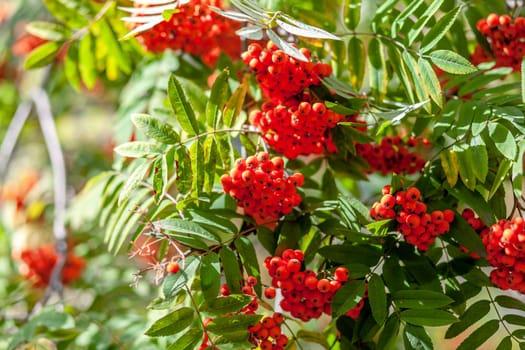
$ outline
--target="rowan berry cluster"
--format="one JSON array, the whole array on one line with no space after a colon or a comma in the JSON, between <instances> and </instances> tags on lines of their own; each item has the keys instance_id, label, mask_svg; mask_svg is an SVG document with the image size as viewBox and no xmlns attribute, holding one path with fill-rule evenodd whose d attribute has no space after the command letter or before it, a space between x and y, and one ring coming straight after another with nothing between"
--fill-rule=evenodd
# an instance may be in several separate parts
<instances>
[{"instance_id":1,"label":"rowan berry cluster","mask_svg":"<svg viewBox=\"0 0 525 350\"><path fill-rule=\"evenodd\" d=\"M178 50L201 57L204 63L210 66L214 66L222 51L234 59L238 58L240 53L240 41L234 32L241 27L239 22L228 19L212 11L211 6L223 8L222 0L192 0L179 6L169 19L162 22L150 29L137 35L139 41L147 51L161 53L168 49ZM134 7L148 7L150 6L136 1ZM130 23L131 30L135 28L141 23Z\"/></svg>"},{"instance_id":2,"label":"rowan berry cluster","mask_svg":"<svg viewBox=\"0 0 525 350\"><path fill-rule=\"evenodd\" d=\"M428 213L426 204L421 201L421 192L415 187L410 187L405 191L401 191L391 194L391 189L389 185L385 185L382 190L383 196L380 201L375 202L370 211L370 215L373 219L378 220L395 219L397 224L395 229L402 234L406 242L415 246L422 251L426 251L435 240L437 236L447 233L450 229L450 225L454 220L455 215L453 211L448 209L443 211L438 210Z\"/></svg>"},{"instance_id":3,"label":"rowan berry cluster","mask_svg":"<svg viewBox=\"0 0 525 350\"><path fill-rule=\"evenodd\" d=\"M332 140L332 134L328 131L339 123L345 117L328 109L323 102L313 102L309 94L303 93L301 101L297 100L291 100L284 104L276 104L273 102L265 102L262 106L262 111L256 110L250 113L250 123L262 131L264 139L278 152L290 159L296 158L300 155L317 154L321 154L325 148L330 152L336 152L336 148Z\"/></svg>"},{"instance_id":4,"label":"rowan berry cluster","mask_svg":"<svg viewBox=\"0 0 525 350\"><path fill-rule=\"evenodd\" d=\"M258 323L248 328L250 334L249 341L254 345L253 349L270 350L283 350L288 343L288 337L282 333L281 325L284 320L284 316L279 313L275 313L271 316L266 316ZM253 300L239 312L243 314L254 314L259 305L257 299L254 289L258 282L254 276L248 276L243 287L242 288L241 293L245 295L253 296ZM226 283L221 288L221 295L226 296L230 295L230 292Z\"/></svg>"},{"instance_id":5,"label":"rowan berry cluster","mask_svg":"<svg viewBox=\"0 0 525 350\"><path fill-rule=\"evenodd\" d=\"M296 59L288 55L277 47L273 42L269 41L266 48L258 44L251 44L246 52L241 55L243 60L256 75L256 79L262 91L263 95L268 101L262 105L262 110L255 110L250 115L250 123L261 130L267 143L288 158L295 158L300 155L319 154L325 149L332 153L337 151L329 131L346 117L328 109L324 102L313 97L308 90L313 86L319 85L322 78L329 76L332 71L330 65L321 63L305 62ZM309 59L311 54L307 48L300 48L303 55Z\"/></svg>"},{"instance_id":6,"label":"rowan berry cluster","mask_svg":"<svg viewBox=\"0 0 525 350\"><path fill-rule=\"evenodd\" d=\"M248 329L250 336L249 341L255 346L251 349L270 350L283 350L287 345L289 341L288 337L282 333L282 324L284 320L284 315L277 312L270 316L266 316L258 323Z\"/></svg>"},{"instance_id":7,"label":"rowan berry cluster","mask_svg":"<svg viewBox=\"0 0 525 350\"><path fill-rule=\"evenodd\" d=\"M475 213L472 209L468 208L463 210L461 215L478 235L485 235L489 229L485 224ZM475 253L471 252L466 248L460 245L460 249L465 252L470 254L472 258L477 259L481 257Z\"/></svg>"},{"instance_id":8,"label":"rowan berry cluster","mask_svg":"<svg viewBox=\"0 0 525 350\"><path fill-rule=\"evenodd\" d=\"M408 149L418 147L419 141L416 137L410 137L405 143L400 136L386 136L381 140L380 144L356 144L356 150L358 154L366 160L370 167L369 173L376 172L380 172L384 175L391 173L398 173L413 174L419 171L424 167L426 160L415 151L413 153ZM427 140L423 140L422 144L429 147L430 143Z\"/></svg>"},{"instance_id":9,"label":"rowan berry cluster","mask_svg":"<svg viewBox=\"0 0 525 350\"><path fill-rule=\"evenodd\" d=\"M280 288L283 298L280 304L281 308L286 312L290 312L293 317L300 319L305 322L321 317L323 313L332 315L331 304L335 294L343 284L349 280L349 271L344 267L339 267L335 269L333 275L327 272L323 274L325 276L318 279L318 274L311 270L304 270L303 265L304 256L303 251L288 249L283 252L281 256L268 257L265 259L264 264L272 278L272 286L265 288L264 296L272 300L276 294L276 288ZM364 305L363 297L360 303L346 313L346 315L356 319Z\"/></svg>"},{"instance_id":10,"label":"rowan berry cluster","mask_svg":"<svg viewBox=\"0 0 525 350\"><path fill-rule=\"evenodd\" d=\"M496 60L496 66L501 66L512 67L514 71L520 71L521 67L521 62L525 54L525 18L519 16L513 20L510 16L505 14L500 16L494 13L489 15L486 19L482 19L477 22L477 30L487 38L491 46L492 52ZM476 48L477 60L485 56L480 53L480 49Z\"/></svg>"},{"instance_id":11,"label":"rowan berry cluster","mask_svg":"<svg viewBox=\"0 0 525 350\"><path fill-rule=\"evenodd\" d=\"M264 97L276 103L283 102L295 97L311 86L319 85L322 78L327 77L332 73L331 65L326 64L300 61L288 55L277 47L273 42L269 41L266 48L256 43L251 44L246 52L242 53L241 57L243 61L256 75L256 79L263 93ZM299 48L300 52L307 58L310 59L310 51L306 48Z\"/></svg>"},{"instance_id":12,"label":"rowan berry cluster","mask_svg":"<svg viewBox=\"0 0 525 350\"><path fill-rule=\"evenodd\" d=\"M29 249L25 250L20 253L20 259L22 263L20 266L20 274L26 279L32 282L35 287L44 287L48 285L50 281L52 272L58 260L58 256L53 245L44 245L34 249ZM85 260L71 253L68 253L62 272L62 281L64 284L68 284L80 277L85 265Z\"/></svg>"},{"instance_id":13,"label":"rowan berry cluster","mask_svg":"<svg viewBox=\"0 0 525 350\"><path fill-rule=\"evenodd\" d=\"M236 200L237 204L244 209L245 214L249 215L259 224L271 223L277 221L281 215L286 215L290 213L294 207L301 203L301 198L296 189L304 184L304 176L299 173L287 176L284 170L284 160L280 157L274 157L271 160L267 152L260 152L256 155L243 159L238 159L229 174L225 174L221 177L221 181L224 191Z\"/></svg>"},{"instance_id":14,"label":"rowan berry cluster","mask_svg":"<svg viewBox=\"0 0 525 350\"><path fill-rule=\"evenodd\" d=\"M491 272L490 277L493 283L504 290L510 289L525 293L525 222L523 218L519 217L510 220L502 219L483 232L481 236L482 241L486 248L488 263L497 268Z\"/></svg>"}]
</instances>

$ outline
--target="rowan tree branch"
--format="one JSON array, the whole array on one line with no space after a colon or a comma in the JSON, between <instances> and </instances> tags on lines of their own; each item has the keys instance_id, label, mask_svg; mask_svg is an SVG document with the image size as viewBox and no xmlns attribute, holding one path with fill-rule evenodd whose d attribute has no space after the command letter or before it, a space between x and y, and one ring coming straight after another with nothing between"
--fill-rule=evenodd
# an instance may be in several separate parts
<instances>
[{"instance_id":1,"label":"rowan tree branch","mask_svg":"<svg viewBox=\"0 0 525 350\"><path fill-rule=\"evenodd\" d=\"M32 314L36 312L41 308L46 305L53 294L57 294L61 300L63 295L62 271L66 262L68 249L66 240L67 234L65 226L65 217L67 201L66 193L67 189L66 171L65 162L56 127L48 94L43 88L37 88L32 96L36 111L51 163L54 183L54 212L53 231L56 242L57 263L54 266L46 292L44 296L34 307Z\"/></svg>"},{"instance_id":2,"label":"rowan tree branch","mask_svg":"<svg viewBox=\"0 0 525 350\"><path fill-rule=\"evenodd\" d=\"M7 172L7 169L14 151L16 143L27 120L32 110L32 104L29 100L24 102L20 103L10 123L0 147L0 183L4 183Z\"/></svg>"}]
</instances>

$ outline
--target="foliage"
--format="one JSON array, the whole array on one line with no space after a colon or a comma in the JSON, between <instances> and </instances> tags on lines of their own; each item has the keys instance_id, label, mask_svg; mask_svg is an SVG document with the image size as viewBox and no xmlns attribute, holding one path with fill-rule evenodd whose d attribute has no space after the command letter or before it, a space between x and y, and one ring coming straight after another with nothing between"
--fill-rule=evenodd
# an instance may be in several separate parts
<instances>
[{"instance_id":1,"label":"foliage","mask_svg":"<svg viewBox=\"0 0 525 350\"><path fill-rule=\"evenodd\" d=\"M2 305L13 307L24 301L21 319L2 312L0 326L8 338L1 344L12 350L25 344L38 344L47 348L88 348L259 349L334 349L443 348L432 327L446 327L441 336L451 340L450 348L473 349L485 344L502 350L524 345L525 256L521 257L525 230L522 218L523 153L525 149L524 68L515 69L525 53L516 49L512 67L493 61L495 28L518 30L523 8L496 2L442 0L384 1L274 1L232 0L230 9L219 1L197 1L235 24L225 26L235 31L245 50L236 60L222 44L223 52L216 62L190 55L195 52L183 46L174 51L150 49L132 35L189 35L159 28L158 23L173 23L189 1L145 1L132 7L128 1L45 0L46 15L32 20L25 30L45 42L26 53L23 76L34 74L33 68L48 67L50 75L42 84L59 114L73 111L89 91L103 90L92 104L109 105L113 113L104 124L114 124L114 166L88 161L89 174L83 174L72 160L68 165L71 179L90 175L89 181L75 185L77 192L68 210L68 223L88 270L71 290L92 296L89 305L68 304L62 311L50 305L29 316L38 299L32 285L10 277ZM0 80L2 114L12 116L19 100L27 99L16 79ZM24 196L18 209L26 222L49 223L55 211L50 203L29 221L31 207ZM147 260L136 275L136 290L122 282L136 266L124 262L126 255ZM493 21L489 13L511 14L514 25L499 16L489 36L479 32L479 20ZM17 263L9 258L13 250L2 249L1 274L13 273ZM3 224L0 241L11 242L19 226ZM3 25L10 29L25 10L20 6ZM313 144L308 152L287 153L303 141ZM487 62L474 62L473 50L485 50ZM5 57L6 65L20 65L20 59ZM234 37L218 30L218 41ZM62 97L76 96L73 103ZM8 47L13 39L0 42Z\"/></svg>"}]
</instances>

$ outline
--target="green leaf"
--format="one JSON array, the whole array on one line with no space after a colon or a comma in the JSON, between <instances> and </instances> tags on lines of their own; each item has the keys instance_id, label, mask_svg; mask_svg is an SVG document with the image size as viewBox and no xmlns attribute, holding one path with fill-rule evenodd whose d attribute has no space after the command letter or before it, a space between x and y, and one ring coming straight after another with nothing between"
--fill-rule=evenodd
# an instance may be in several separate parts
<instances>
[{"instance_id":1,"label":"green leaf","mask_svg":"<svg viewBox=\"0 0 525 350\"><path fill-rule=\"evenodd\" d=\"M136 114L132 116L132 120L133 124L147 136L154 139L159 142L166 144L175 144L180 142L180 137L174 130L172 126L156 118L146 114Z\"/></svg>"},{"instance_id":2,"label":"green leaf","mask_svg":"<svg viewBox=\"0 0 525 350\"><path fill-rule=\"evenodd\" d=\"M423 30L427 24L430 19L434 18L434 16L437 11L441 6L445 0L438 0L432 2L421 16L419 16L417 22L409 29L408 36L408 45L411 46L419 35Z\"/></svg>"},{"instance_id":3,"label":"green leaf","mask_svg":"<svg viewBox=\"0 0 525 350\"><path fill-rule=\"evenodd\" d=\"M238 228L231 220L227 215L219 216L215 211L211 210L201 210L193 209L189 211L191 215L191 221L202 225L206 228L211 229L215 229L222 232L222 234L234 235L238 232Z\"/></svg>"},{"instance_id":4,"label":"green leaf","mask_svg":"<svg viewBox=\"0 0 525 350\"><path fill-rule=\"evenodd\" d=\"M185 235L194 236L209 241L216 243L220 243L219 237L213 233L205 229L200 225L196 223L188 221L183 219L172 218L170 219L165 219L154 222L155 225L160 229Z\"/></svg>"},{"instance_id":5,"label":"green leaf","mask_svg":"<svg viewBox=\"0 0 525 350\"><path fill-rule=\"evenodd\" d=\"M153 167L153 188L155 195L155 203L159 203L162 198L165 194L168 181L168 172L169 172L168 168L166 155L159 158L154 162Z\"/></svg>"},{"instance_id":6,"label":"green leaf","mask_svg":"<svg viewBox=\"0 0 525 350\"><path fill-rule=\"evenodd\" d=\"M453 188L457 182L459 173L459 168L457 156L455 151L451 150L444 150L440 152L441 165L446 176L448 184Z\"/></svg>"},{"instance_id":7,"label":"green leaf","mask_svg":"<svg viewBox=\"0 0 525 350\"><path fill-rule=\"evenodd\" d=\"M377 343L378 349L388 349L394 342L397 338L399 332L400 326L400 319L396 314L392 314L386 321L383 327L383 329L380 335Z\"/></svg>"},{"instance_id":8,"label":"green leaf","mask_svg":"<svg viewBox=\"0 0 525 350\"><path fill-rule=\"evenodd\" d=\"M72 86L78 91L80 91L81 85L81 81L80 72L77 64L79 60L78 55L78 42L73 42L67 50L67 54L64 61L64 72L67 79Z\"/></svg>"},{"instance_id":9,"label":"green leaf","mask_svg":"<svg viewBox=\"0 0 525 350\"><path fill-rule=\"evenodd\" d=\"M448 73L455 74L468 74L476 72L477 68L471 63L467 59L453 51L447 50L437 50L430 53L429 56L434 64L444 71Z\"/></svg>"},{"instance_id":10,"label":"green leaf","mask_svg":"<svg viewBox=\"0 0 525 350\"><path fill-rule=\"evenodd\" d=\"M235 240L234 244L242 260L242 264L246 271L249 276L253 276L257 278L258 282L254 289L259 296L261 292L261 283L260 278L259 265L255 249L250 239L244 236L241 236Z\"/></svg>"},{"instance_id":11,"label":"green leaf","mask_svg":"<svg viewBox=\"0 0 525 350\"><path fill-rule=\"evenodd\" d=\"M490 302L487 300L479 300L470 306L460 317L459 322L452 324L447 330L445 337L447 339L452 338L457 336L463 332L472 325L487 315L490 310Z\"/></svg>"},{"instance_id":12,"label":"green leaf","mask_svg":"<svg viewBox=\"0 0 525 350\"><path fill-rule=\"evenodd\" d=\"M505 157L510 160L515 160L517 153L517 145L515 140L513 136L509 130L503 125L499 123L491 122L493 123L489 123L488 127L490 138L500 153Z\"/></svg>"},{"instance_id":13,"label":"green leaf","mask_svg":"<svg viewBox=\"0 0 525 350\"><path fill-rule=\"evenodd\" d=\"M225 246L221 249L219 254L223 269L225 278L229 289L231 293L237 294L241 292L241 286L242 276L239 265L239 262L235 254L232 249L227 246Z\"/></svg>"},{"instance_id":14,"label":"green leaf","mask_svg":"<svg viewBox=\"0 0 525 350\"><path fill-rule=\"evenodd\" d=\"M370 83L371 87L377 95L379 97L383 96L386 91L388 81L384 56L383 47L380 40L376 38L372 38L369 43L368 48L369 69Z\"/></svg>"},{"instance_id":15,"label":"green leaf","mask_svg":"<svg viewBox=\"0 0 525 350\"><path fill-rule=\"evenodd\" d=\"M387 315L387 299L385 290L385 286L383 282L382 277L374 273L371 276L368 281L368 299L372 310L372 314L374 318L378 324L382 324L385 319Z\"/></svg>"},{"instance_id":16,"label":"green leaf","mask_svg":"<svg viewBox=\"0 0 525 350\"><path fill-rule=\"evenodd\" d=\"M482 139L478 136L473 138L470 145L470 151L472 155L472 160L471 160L474 164L473 169L476 177L480 182L484 183L486 179L488 172L489 162L487 149Z\"/></svg>"},{"instance_id":17,"label":"green leaf","mask_svg":"<svg viewBox=\"0 0 525 350\"><path fill-rule=\"evenodd\" d=\"M182 194L187 194L191 190L194 179L192 171L191 160L185 147L179 147L176 151L175 158L177 178L176 183L178 192Z\"/></svg>"},{"instance_id":18,"label":"green leaf","mask_svg":"<svg viewBox=\"0 0 525 350\"><path fill-rule=\"evenodd\" d=\"M476 187L476 178L475 167L478 165L474 163L473 157L474 157L472 149L468 145L462 144L457 147L453 147L457 157L458 164L460 177L465 186L472 191L474 191Z\"/></svg>"},{"instance_id":19,"label":"green leaf","mask_svg":"<svg viewBox=\"0 0 525 350\"><path fill-rule=\"evenodd\" d=\"M454 222L450 225L450 229L451 235L460 245L465 247L470 251L475 253L480 256L485 257L486 253L485 247L479 236L472 228L462 216L456 214Z\"/></svg>"},{"instance_id":20,"label":"green leaf","mask_svg":"<svg viewBox=\"0 0 525 350\"><path fill-rule=\"evenodd\" d=\"M215 177L217 170L217 162L218 154L217 145L215 139L213 135L209 135L205 140L203 146L203 159L205 160L203 176L203 186L205 193L212 193L213 187L215 181Z\"/></svg>"},{"instance_id":21,"label":"green leaf","mask_svg":"<svg viewBox=\"0 0 525 350\"><path fill-rule=\"evenodd\" d=\"M209 254L202 256L200 268L200 279L201 289L204 296L206 300L210 300L216 297L219 293L221 282L221 273L220 268L219 257L215 252L210 252Z\"/></svg>"},{"instance_id":22,"label":"green leaf","mask_svg":"<svg viewBox=\"0 0 525 350\"><path fill-rule=\"evenodd\" d=\"M236 35L243 38L250 40L260 40L262 39L264 35L263 28L259 26L255 25L253 26L249 26L243 27L235 31Z\"/></svg>"},{"instance_id":23,"label":"green leaf","mask_svg":"<svg viewBox=\"0 0 525 350\"><path fill-rule=\"evenodd\" d=\"M478 328L477 328L459 345L458 350L465 350L476 349L480 347L484 343L493 335L498 331L500 325L499 320L492 320L487 322Z\"/></svg>"},{"instance_id":24,"label":"green leaf","mask_svg":"<svg viewBox=\"0 0 525 350\"><path fill-rule=\"evenodd\" d=\"M348 51L347 55L349 64L348 67L350 74L350 81L352 86L357 90L361 88L363 81L365 73L366 67L364 47L363 42L359 38L354 36L349 40L348 45Z\"/></svg>"},{"instance_id":25,"label":"green leaf","mask_svg":"<svg viewBox=\"0 0 525 350\"><path fill-rule=\"evenodd\" d=\"M417 11L420 6L424 4L424 0L415 0L417 1L412 1L402 10L392 22L391 31L391 36L394 38L398 36L398 31L403 28L405 24L407 19L408 19Z\"/></svg>"},{"instance_id":26,"label":"green leaf","mask_svg":"<svg viewBox=\"0 0 525 350\"><path fill-rule=\"evenodd\" d=\"M524 303L519 300L509 296L504 295L500 295L495 298L496 303L502 307L507 308L523 311L525 312L525 303Z\"/></svg>"},{"instance_id":27,"label":"green leaf","mask_svg":"<svg viewBox=\"0 0 525 350\"><path fill-rule=\"evenodd\" d=\"M296 333L296 337L306 342L313 343L321 345L324 349L330 349L330 347L324 335L318 332L314 331L309 331L302 329Z\"/></svg>"},{"instance_id":28,"label":"green leaf","mask_svg":"<svg viewBox=\"0 0 525 350\"><path fill-rule=\"evenodd\" d=\"M300 61L306 62L310 61L299 51L300 50L283 39L276 33L270 29L266 29L266 33L269 39L276 44L276 46L288 55Z\"/></svg>"},{"instance_id":29,"label":"green leaf","mask_svg":"<svg viewBox=\"0 0 525 350\"><path fill-rule=\"evenodd\" d=\"M357 245L344 244L338 245L326 246L319 249L318 253L331 261L343 264L347 264L358 263L373 266L377 264L382 255L380 250L376 247L368 245Z\"/></svg>"},{"instance_id":30,"label":"green leaf","mask_svg":"<svg viewBox=\"0 0 525 350\"><path fill-rule=\"evenodd\" d=\"M411 309L400 312L400 316L401 320L414 325L425 326L443 326L448 325L457 321L456 317L450 313L442 310L428 309Z\"/></svg>"},{"instance_id":31,"label":"green leaf","mask_svg":"<svg viewBox=\"0 0 525 350\"><path fill-rule=\"evenodd\" d=\"M442 99L440 84L435 71L427 60L420 57L418 61L418 65L421 73L422 82L431 99L441 108L443 104L443 97Z\"/></svg>"},{"instance_id":32,"label":"green leaf","mask_svg":"<svg viewBox=\"0 0 525 350\"><path fill-rule=\"evenodd\" d=\"M85 86L89 89L93 89L96 83L98 76L95 53L96 52L95 45L95 39L93 35L88 31L82 38L79 43L79 47L78 56L79 59L78 64L80 75Z\"/></svg>"},{"instance_id":33,"label":"green leaf","mask_svg":"<svg viewBox=\"0 0 525 350\"><path fill-rule=\"evenodd\" d=\"M416 61L411 54L407 51L402 51L402 59L407 68L411 75L412 81L414 85L418 99L420 102L428 101L427 92L424 85L422 83L422 74L420 71L419 66ZM425 104L425 109L428 111L432 110L430 104Z\"/></svg>"},{"instance_id":34,"label":"green leaf","mask_svg":"<svg viewBox=\"0 0 525 350\"><path fill-rule=\"evenodd\" d=\"M497 350L511 350L513 349L512 338L511 336L507 336L503 338L496 349Z\"/></svg>"},{"instance_id":35,"label":"green leaf","mask_svg":"<svg viewBox=\"0 0 525 350\"><path fill-rule=\"evenodd\" d=\"M362 280L353 280L343 285L336 293L332 302L332 314L335 319L340 316L354 307L361 301L365 292L365 282Z\"/></svg>"},{"instance_id":36,"label":"green leaf","mask_svg":"<svg viewBox=\"0 0 525 350\"><path fill-rule=\"evenodd\" d=\"M181 127L189 136L193 136L199 133L198 123L193 108L190 104L186 96L186 94L180 82L175 75L171 75L168 84L168 97L178 122Z\"/></svg>"},{"instance_id":37,"label":"green leaf","mask_svg":"<svg viewBox=\"0 0 525 350\"><path fill-rule=\"evenodd\" d=\"M412 349L419 350L433 350L433 346L432 341L425 328L418 326L410 324L406 324L404 329L403 336L405 347L406 350Z\"/></svg>"},{"instance_id":38,"label":"green leaf","mask_svg":"<svg viewBox=\"0 0 525 350\"><path fill-rule=\"evenodd\" d=\"M396 291L392 294L392 298L399 308L427 309L431 309L438 308L448 305L454 301L453 299L442 293L437 292L429 290L400 290Z\"/></svg>"},{"instance_id":39,"label":"green leaf","mask_svg":"<svg viewBox=\"0 0 525 350\"><path fill-rule=\"evenodd\" d=\"M159 155L158 154L162 153L163 149L162 147L156 144L148 142L140 141L135 141L131 142L128 142L120 145L114 149L116 153L124 157L136 158L140 158Z\"/></svg>"},{"instance_id":40,"label":"green leaf","mask_svg":"<svg viewBox=\"0 0 525 350\"><path fill-rule=\"evenodd\" d=\"M461 11L461 7L457 7L446 14L436 23L424 37L421 44L420 52L425 53L432 49L448 32L459 15Z\"/></svg>"},{"instance_id":41,"label":"green leaf","mask_svg":"<svg viewBox=\"0 0 525 350\"><path fill-rule=\"evenodd\" d=\"M193 255L187 257L184 264L181 268L179 272L175 274L168 274L163 283L163 293L166 298L170 298L173 296L186 285L190 285L194 278L196 272L200 264L200 259Z\"/></svg>"},{"instance_id":42,"label":"green leaf","mask_svg":"<svg viewBox=\"0 0 525 350\"><path fill-rule=\"evenodd\" d=\"M44 0L44 3L51 14L56 18L61 21L68 26L74 28L80 28L85 26L89 23L85 16L89 13L89 8L85 8L85 3L83 4L79 1L55 0Z\"/></svg>"},{"instance_id":43,"label":"green leaf","mask_svg":"<svg viewBox=\"0 0 525 350\"><path fill-rule=\"evenodd\" d=\"M241 112L243 108L244 101L249 87L248 82L248 78L244 79L242 84L237 88L227 102L224 109L223 114L223 122L226 128L230 128L234 126L236 122L237 118Z\"/></svg>"},{"instance_id":44,"label":"green leaf","mask_svg":"<svg viewBox=\"0 0 525 350\"><path fill-rule=\"evenodd\" d=\"M132 172L127 179L123 187L120 191L118 201L118 206L121 206L130 197L134 190L138 187L151 166L151 162L145 161L137 167Z\"/></svg>"},{"instance_id":45,"label":"green leaf","mask_svg":"<svg viewBox=\"0 0 525 350\"><path fill-rule=\"evenodd\" d=\"M193 322L194 316L194 311L192 308L184 307L183 308L176 310L161 318L156 321L145 333L147 335L151 337L169 336L177 333L183 330L189 326Z\"/></svg>"},{"instance_id":46,"label":"green leaf","mask_svg":"<svg viewBox=\"0 0 525 350\"><path fill-rule=\"evenodd\" d=\"M254 325L262 319L263 315L251 315L235 315L218 317L212 320L207 326L207 330L215 334L224 335L228 333L243 332L248 333L248 328Z\"/></svg>"},{"instance_id":47,"label":"green leaf","mask_svg":"<svg viewBox=\"0 0 525 350\"><path fill-rule=\"evenodd\" d=\"M43 67L49 64L53 61L60 50L64 42L58 42L52 41L43 44L32 50L26 59L24 63L24 69L31 69Z\"/></svg>"},{"instance_id":48,"label":"green leaf","mask_svg":"<svg viewBox=\"0 0 525 350\"><path fill-rule=\"evenodd\" d=\"M193 350L198 344L202 342L203 338L203 331L199 329L192 328L187 331L172 344L168 346L167 350Z\"/></svg>"},{"instance_id":49,"label":"green leaf","mask_svg":"<svg viewBox=\"0 0 525 350\"><path fill-rule=\"evenodd\" d=\"M521 326L525 326L525 318L524 316L511 314L508 314L503 317L503 319L504 321L510 324Z\"/></svg>"},{"instance_id":50,"label":"green leaf","mask_svg":"<svg viewBox=\"0 0 525 350\"><path fill-rule=\"evenodd\" d=\"M199 197L202 191L204 185L205 175L205 162L203 146L203 139L201 138L192 143L190 150L191 171L193 178L191 192L192 197L197 198Z\"/></svg>"},{"instance_id":51,"label":"green leaf","mask_svg":"<svg viewBox=\"0 0 525 350\"><path fill-rule=\"evenodd\" d=\"M228 83L229 75L229 70L225 69L216 78L211 90L210 96L206 105L206 118L208 126L208 130L213 130L218 127L219 117L221 110L228 100L228 96L230 92Z\"/></svg>"},{"instance_id":52,"label":"green leaf","mask_svg":"<svg viewBox=\"0 0 525 350\"><path fill-rule=\"evenodd\" d=\"M412 90L412 86L408 71L405 63L402 57L402 53L399 47L388 41L382 41L387 48L391 67L403 86L403 90L410 103L415 103L414 94Z\"/></svg>"},{"instance_id":53,"label":"green leaf","mask_svg":"<svg viewBox=\"0 0 525 350\"><path fill-rule=\"evenodd\" d=\"M355 30L358 25L360 21L361 11L361 0L346 0L345 3L345 24L349 30Z\"/></svg>"},{"instance_id":54,"label":"green leaf","mask_svg":"<svg viewBox=\"0 0 525 350\"><path fill-rule=\"evenodd\" d=\"M322 39L341 40L339 37L324 30L298 21L293 18L282 13L280 13L275 20L278 25L283 29L289 33L295 35L309 38Z\"/></svg>"},{"instance_id":55,"label":"green leaf","mask_svg":"<svg viewBox=\"0 0 525 350\"><path fill-rule=\"evenodd\" d=\"M119 41L118 37L114 30L112 26L108 21L107 17L102 17L97 23L100 34L100 38L103 42L108 52L109 57L115 61L121 71L127 74L131 74L132 70L132 62L129 54L124 51L122 45L122 41Z\"/></svg>"},{"instance_id":56,"label":"green leaf","mask_svg":"<svg viewBox=\"0 0 525 350\"><path fill-rule=\"evenodd\" d=\"M229 313L234 313L239 311L247 305L252 301L254 297L252 296L240 294L233 294L227 297L222 296L211 299L206 300L202 305L200 309L203 312L210 313L216 315L223 315Z\"/></svg>"},{"instance_id":57,"label":"green leaf","mask_svg":"<svg viewBox=\"0 0 525 350\"><path fill-rule=\"evenodd\" d=\"M25 28L28 33L48 41L63 41L67 39L69 35L69 30L65 26L55 23L40 21L36 21L28 24Z\"/></svg>"}]
</instances>

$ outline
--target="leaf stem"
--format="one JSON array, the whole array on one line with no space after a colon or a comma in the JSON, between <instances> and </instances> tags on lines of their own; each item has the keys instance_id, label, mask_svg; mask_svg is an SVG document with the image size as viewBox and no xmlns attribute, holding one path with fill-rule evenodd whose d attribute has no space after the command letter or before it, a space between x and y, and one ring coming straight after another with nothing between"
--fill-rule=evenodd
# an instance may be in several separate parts
<instances>
[{"instance_id":1,"label":"leaf stem","mask_svg":"<svg viewBox=\"0 0 525 350\"><path fill-rule=\"evenodd\" d=\"M491 293L489 287L485 287L488 296L490 301L493 306L499 321L503 326L508 335L518 344L520 344L520 341L513 335L511 331L508 327L506 323L503 319Z\"/></svg>"},{"instance_id":2,"label":"leaf stem","mask_svg":"<svg viewBox=\"0 0 525 350\"><path fill-rule=\"evenodd\" d=\"M213 349L215 347L215 345L207 330L203 320L202 315L199 310L198 306L190 289L185 283L184 287L190 297L193 307L199 318L199 320L203 328L203 331L206 335Z\"/></svg>"}]
</instances>

